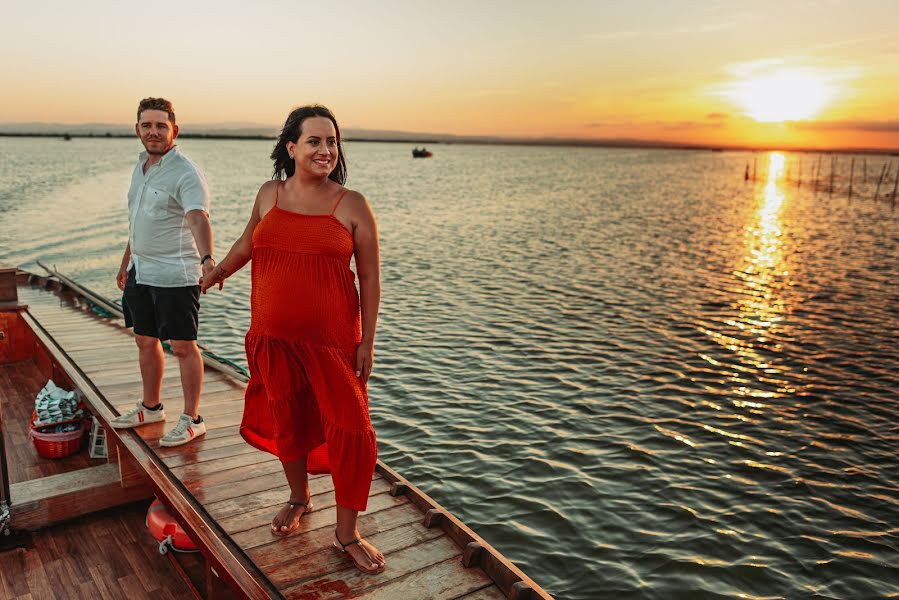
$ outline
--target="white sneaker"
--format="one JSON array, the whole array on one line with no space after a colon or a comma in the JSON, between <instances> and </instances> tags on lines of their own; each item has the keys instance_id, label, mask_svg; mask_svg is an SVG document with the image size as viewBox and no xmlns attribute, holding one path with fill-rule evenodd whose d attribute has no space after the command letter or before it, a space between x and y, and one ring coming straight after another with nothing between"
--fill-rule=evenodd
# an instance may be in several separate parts
<instances>
[{"instance_id":1,"label":"white sneaker","mask_svg":"<svg viewBox=\"0 0 899 600\"><path fill-rule=\"evenodd\" d=\"M165 420L165 413L163 408L156 410L150 410L145 407L141 401L138 401L136 407L128 412L113 419L110 423L114 429L124 429Z\"/></svg>"},{"instance_id":2,"label":"white sneaker","mask_svg":"<svg viewBox=\"0 0 899 600\"><path fill-rule=\"evenodd\" d=\"M186 414L182 414L173 429L164 435L160 440L160 446L178 446L190 442L196 437L204 435L206 431L205 421L200 420L200 423L194 423L192 417Z\"/></svg>"}]
</instances>

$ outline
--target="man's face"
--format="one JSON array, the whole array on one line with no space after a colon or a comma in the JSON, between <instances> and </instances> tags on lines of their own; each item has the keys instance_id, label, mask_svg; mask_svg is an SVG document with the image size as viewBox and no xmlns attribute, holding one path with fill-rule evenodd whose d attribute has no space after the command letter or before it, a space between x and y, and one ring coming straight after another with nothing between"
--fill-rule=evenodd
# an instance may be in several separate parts
<instances>
[{"instance_id":1,"label":"man's face","mask_svg":"<svg viewBox=\"0 0 899 600\"><path fill-rule=\"evenodd\" d=\"M135 127L136 132L149 155L163 155L173 146L174 140L178 133L178 126L171 123L167 112L160 110L143 110L140 115L138 122Z\"/></svg>"}]
</instances>

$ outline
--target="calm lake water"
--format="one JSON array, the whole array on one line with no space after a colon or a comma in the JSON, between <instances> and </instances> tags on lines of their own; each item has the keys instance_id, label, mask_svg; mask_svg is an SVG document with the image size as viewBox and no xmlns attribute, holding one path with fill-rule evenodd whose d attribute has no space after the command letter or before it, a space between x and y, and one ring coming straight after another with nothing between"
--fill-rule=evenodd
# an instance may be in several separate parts
<instances>
[{"instance_id":1,"label":"calm lake water","mask_svg":"<svg viewBox=\"0 0 899 600\"><path fill-rule=\"evenodd\" d=\"M469 524L558 598L865 598L899 596L899 352L899 212L871 198L885 157L856 157L853 198L783 183L778 172L798 173L798 156L759 155L759 181L742 181L748 153L440 145L431 160L412 160L405 144L349 143L349 186L368 195L379 221L382 246L383 297L370 395L381 457ZM140 144L135 140L0 139L0 261L39 271L33 260L43 259L104 295L118 297L114 277L127 237L126 190ZM180 145L208 174L219 258L243 229L259 185L270 176L270 142L186 140ZM221 354L245 364L242 341L249 322L249 268L203 299L200 340ZM838 168L848 177L849 157L839 157ZM817 157L804 155L804 178Z\"/></svg>"}]
</instances>

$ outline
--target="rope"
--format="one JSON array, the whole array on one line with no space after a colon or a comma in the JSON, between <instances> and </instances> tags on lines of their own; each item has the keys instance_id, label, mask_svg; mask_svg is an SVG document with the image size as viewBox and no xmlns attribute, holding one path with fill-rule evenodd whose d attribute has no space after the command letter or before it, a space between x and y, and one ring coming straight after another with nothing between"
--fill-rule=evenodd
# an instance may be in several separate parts
<instances>
[{"instance_id":1,"label":"rope","mask_svg":"<svg viewBox=\"0 0 899 600\"><path fill-rule=\"evenodd\" d=\"M223 363L228 365L242 374L248 378L250 375L247 369L240 365L224 357L218 355L208 350L204 350L202 354L212 359Z\"/></svg>"},{"instance_id":2,"label":"rope","mask_svg":"<svg viewBox=\"0 0 899 600\"><path fill-rule=\"evenodd\" d=\"M97 315L104 318L112 318L116 316L101 306L89 300L88 301L89 305L92 312Z\"/></svg>"}]
</instances>

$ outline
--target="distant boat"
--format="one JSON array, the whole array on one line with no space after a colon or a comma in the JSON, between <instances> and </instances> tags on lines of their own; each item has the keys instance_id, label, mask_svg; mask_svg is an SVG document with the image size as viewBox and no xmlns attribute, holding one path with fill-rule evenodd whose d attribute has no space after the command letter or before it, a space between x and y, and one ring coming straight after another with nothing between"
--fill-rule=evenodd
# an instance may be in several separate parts
<instances>
[{"instance_id":1,"label":"distant boat","mask_svg":"<svg viewBox=\"0 0 899 600\"><path fill-rule=\"evenodd\" d=\"M63 140L68 141L72 140L71 139L71 135L67 133L63 135Z\"/></svg>"},{"instance_id":2,"label":"distant boat","mask_svg":"<svg viewBox=\"0 0 899 600\"><path fill-rule=\"evenodd\" d=\"M414 148L412 151L413 158L428 158L433 156L433 153L423 148L422 149Z\"/></svg>"}]
</instances>

